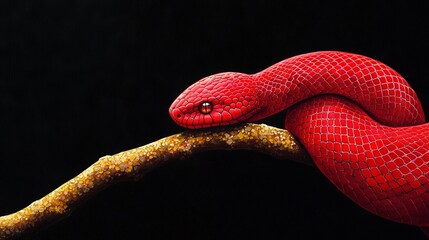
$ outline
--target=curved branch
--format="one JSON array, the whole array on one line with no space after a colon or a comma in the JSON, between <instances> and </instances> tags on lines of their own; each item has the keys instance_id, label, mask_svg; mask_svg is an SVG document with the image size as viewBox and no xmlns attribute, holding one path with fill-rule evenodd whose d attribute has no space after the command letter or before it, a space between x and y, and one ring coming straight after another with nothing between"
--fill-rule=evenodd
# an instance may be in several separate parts
<instances>
[{"instance_id":1,"label":"curved branch","mask_svg":"<svg viewBox=\"0 0 429 240\"><path fill-rule=\"evenodd\" d=\"M32 203L24 209L12 214L0 217L0 239L8 239L30 233L65 217L88 198L100 191L120 181L137 180L150 170L171 160L187 158L197 152L219 149L240 149L257 150L281 159L289 159L308 164L314 165L305 151L288 131L261 124L242 124L234 126L184 132L167 137L141 147L121 152L111 156L104 156L91 166L75 177L42 198Z\"/></svg>"}]
</instances>

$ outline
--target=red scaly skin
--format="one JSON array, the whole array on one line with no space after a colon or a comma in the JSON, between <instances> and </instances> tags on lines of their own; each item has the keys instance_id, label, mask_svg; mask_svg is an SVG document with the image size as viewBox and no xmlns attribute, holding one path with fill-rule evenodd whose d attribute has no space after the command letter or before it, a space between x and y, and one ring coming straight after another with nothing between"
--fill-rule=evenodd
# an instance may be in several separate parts
<instances>
[{"instance_id":1,"label":"red scaly skin","mask_svg":"<svg viewBox=\"0 0 429 240\"><path fill-rule=\"evenodd\" d=\"M286 126L304 145L318 167L337 188L362 207L382 217L398 222L424 227L429 226L429 178L425 175L429 174L429 124L424 124L425 118L421 105L415 93L403 77L385 64L364 56L341 52L326 51L304 54L284 60L258 73L252 75L232 72L216 74L202 79L189 87L174 101L170 108L170 115L176 123L187 128L201 128L231 124L243 121L255 121L272 115L306 99L310 100L294 106L287 115ZM336 94L334 97L326 94Z\"/></svg>"},{"instance_id":2,"label":"red scaly skin","mask_svg":"<svg viewBox=\"0 0 429 240\"><path fill-rule=\"evenodd\" d=\"M300 141L305 147L315 163L323 173L338 189L363 208L375 214L397 222L421 226L429 226L429 124L424 124L406 127L390 127L382 125L371 118L360 108L349 100L330 95L310 99L289 110L286 119L286 126Z\"/></svg>"}]
</instances>

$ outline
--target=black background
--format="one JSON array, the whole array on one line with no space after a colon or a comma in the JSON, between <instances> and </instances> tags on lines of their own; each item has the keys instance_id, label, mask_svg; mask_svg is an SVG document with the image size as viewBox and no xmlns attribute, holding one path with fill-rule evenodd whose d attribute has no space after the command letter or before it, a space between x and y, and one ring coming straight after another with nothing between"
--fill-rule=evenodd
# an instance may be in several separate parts
<instances>
[{"instance_id":1,"label":"black background","mask_svg":"<svg viewBox=\"0 0 429 240\"><path fill-rule=\"evenodd\" d=\"M283 59L302 53L319 50L340 50L359 53L382 61L401 73L416 90L425 108L429 109L428 87L426 83L429 30L428 10L423 1L347 1L339 2L317 1L212 1L208 0L193 2L149 0L132 1L90 0L63 1L51 0L40 1L17 0L0 2L1 46L0 112L0 215L14 212L43 196L79 173L102 156L139 146L183 130L169 119L168 108L177 95L189 85L204 76L224 71L256 72ZM69 217L27 239L349 239L425 239L417 228L387 221L364 211L338 192L317 169L284 160L276 160L258 153L245 151L229 152L216 151L196 155L185 161L175 162L151 172L138 182L120 184L103 191L80 207ZM263 122L282 127L284 113Z\"/></svg>"}]
</instances>

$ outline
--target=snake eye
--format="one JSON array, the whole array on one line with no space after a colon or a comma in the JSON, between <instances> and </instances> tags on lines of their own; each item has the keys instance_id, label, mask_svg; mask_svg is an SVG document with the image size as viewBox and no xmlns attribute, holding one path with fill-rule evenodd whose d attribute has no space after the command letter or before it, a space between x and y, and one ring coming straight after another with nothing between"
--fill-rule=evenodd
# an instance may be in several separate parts
<instances>
[{"instance_id":1,"label":"snake eye","mask_svg":"<svg viewBox=\"0 0 429 240\"><path fill-rule=\"evenodd\" d=\"M213 107L212 103L208 102L204 102L202 103L198 106L198 108L199 112L203 114L208 114L212 112L213 108Z\"/></svg>"}]
</instances>

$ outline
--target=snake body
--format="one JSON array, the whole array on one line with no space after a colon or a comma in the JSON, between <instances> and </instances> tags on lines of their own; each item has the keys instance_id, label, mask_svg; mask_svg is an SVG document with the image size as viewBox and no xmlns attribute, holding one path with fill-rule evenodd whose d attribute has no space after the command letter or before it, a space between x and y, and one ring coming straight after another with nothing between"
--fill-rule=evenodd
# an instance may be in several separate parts
<instances>
[{"instance_id":1,"label":"snake body","mask_svg":"<svg viewBox=\"0 0 429 240\"><path fill-rule=\"evenodd\" d=\"M202 79L189 87L174 101L170 108L170 115L176 123L187 128L203 128L231 124L243 121L257 121L288 108L285 124L286 129L292 132L304 146L319 169L339 190L364 209L389 220L419 226L423 228L429 227L429 124L425 124L425 117L419 100L415 92L401 75L383 63L365 56L350 53L331 51L304 54L286 59L255 74L248 74L232 72L219 73Z\"/></svg>"}]
</instances>

